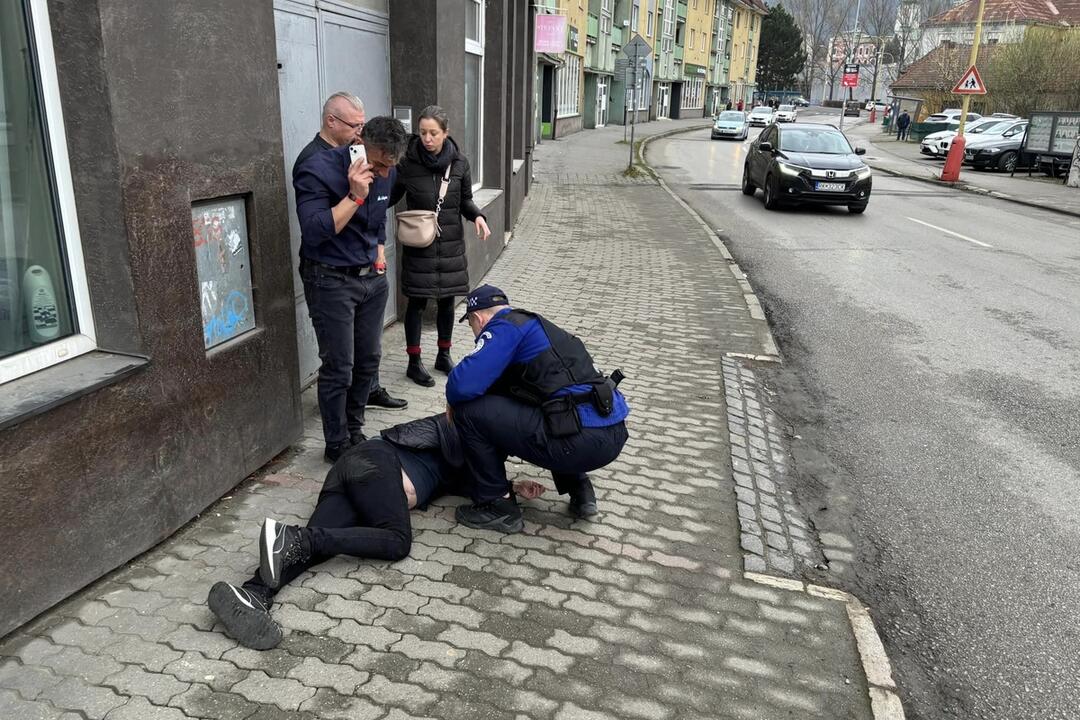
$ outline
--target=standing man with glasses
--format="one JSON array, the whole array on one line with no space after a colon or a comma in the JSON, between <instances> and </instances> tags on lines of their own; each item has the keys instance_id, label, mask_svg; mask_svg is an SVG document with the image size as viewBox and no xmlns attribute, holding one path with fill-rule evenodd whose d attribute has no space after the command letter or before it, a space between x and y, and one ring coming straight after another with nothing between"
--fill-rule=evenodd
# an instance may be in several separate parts
<instances>
[{"instance_id":1,"label":"standing man with glasses","mask_svg":"<svg viewBox=\"0 0 1080 720\"><path fill-rule=\"evenodd\" d=\"M321 359L318 382L318 397L325 442L324 458L333 464L348 447L363 441L364 410L381 355L382 321L388 294L384 249L388 203L396 174L395 166L404 152L408 136L399 120L381 115L365 123L358 139L368 158L352 161L349 144L316 153L296 165L293 179L301 237L301 277Z\"/></svg>"},{"instance_id":2,"label":"standing man with glasses","mask_svg":"<svg viewBox=\"0 0 1080 720\"><path fill-rule=\"evenodd\" d=\"M327 99L322 108L322 118L320 130L315 136L301 151L294 162L292 174L295 182L299 168L314 155L333 148L358 143L366 120L365 110L362 101L355 95L345 92L336 92ZM366 406L392 410L404 410L409 405L406 400L393 397L380 383L377 370L371 381L371 388L366 402Z\"/></svg>"}]
</instances>

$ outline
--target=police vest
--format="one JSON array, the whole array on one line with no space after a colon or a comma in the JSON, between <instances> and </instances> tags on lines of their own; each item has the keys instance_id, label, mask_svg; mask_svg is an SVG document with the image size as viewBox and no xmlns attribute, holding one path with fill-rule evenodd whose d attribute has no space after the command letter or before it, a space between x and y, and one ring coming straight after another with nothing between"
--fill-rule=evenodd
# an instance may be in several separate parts
<instances>
[{"instance_id":1,"label":"police vest","mask_svg":"<svg viewBox=\"0 0 1080 720\"><path fill-rule=\"evenodd\" d=\"M523 310L515 309L499 317L519 327L534 319L539 322L550 343L549 347L528 362L516 362L507 367L493 385L492 392L513 397L532 405L541 406L557 391L572 385L591 385L595 388L608 385L608 379L596 369L594 362L581 340L551 323L538 314Z\"/></svg>"}]
</instances>

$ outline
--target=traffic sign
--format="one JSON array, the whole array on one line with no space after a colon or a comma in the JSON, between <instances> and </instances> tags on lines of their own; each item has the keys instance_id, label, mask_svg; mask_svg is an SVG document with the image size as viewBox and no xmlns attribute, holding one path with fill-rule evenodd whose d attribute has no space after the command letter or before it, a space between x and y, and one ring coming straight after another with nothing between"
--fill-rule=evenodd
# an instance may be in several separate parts
<instances>
[{"instance_id":1,"label":"traffic sign","mask_svg":"<svg viewBox=\"0 0 1080 720\"><path fill-rule=\"evenodd\" d=\"M628 58L634 58L653 54L651 47L639 34L635 34L631 40L623 46L622 51Z\"/></svg>"},{"instance_id":2,"label":"traffic sign","mask_svg":"<svg viewBox=\"0 0 1080 720\"><path fill-rule=\"evenodd\" d=\"M952 90L952 94L971 95L982 95L987 93L986 87L975 65L972 65Z\"/></svg>"},{"instance_id":3,"label":"traffic sign","mask_svg":"<svg viewBox=\"0 0 1080 720\"><path fill-rule=\"evenodd\" d=\"M842 87L854 88L858 86L858 81L859 65L855 64L845 64L841 84Z\"/></svg>"}]
</instances>

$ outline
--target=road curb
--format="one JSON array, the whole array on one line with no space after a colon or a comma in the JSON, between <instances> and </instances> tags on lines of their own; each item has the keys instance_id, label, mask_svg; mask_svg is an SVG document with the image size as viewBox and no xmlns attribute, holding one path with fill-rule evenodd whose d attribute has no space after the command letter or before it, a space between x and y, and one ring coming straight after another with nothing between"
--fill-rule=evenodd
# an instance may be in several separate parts
<instances>
[{"instance_id":1,"label":"road curb","mask_svg":"<svg viewBox=\"0 0 1080 720\"><path fill-rule=\"evenodd\" d=\"M692 132L709 127L711 123L675 129L649 136L641 141L637 149L637 163L646 169L669 195L694 218L727 262L729 270L740 286L751 318L765 322L766 335L762 340L765 352L754 359L780 363L782 359L761 304L746 276L720 238L696 211L673 191L653 168L645 161L645 148L651 141L682 133Z\"/></svg>"},{"instance_id":2,"label":"road curb","mask_svg":"<svg viewBox=\"0 0 1080 720\"><path fill-rule=\"evenodd\" d=\"M822 599L844 603L856 642L861 664L868 684L868 693L874 720L905 720L903 706L896 691L897 687L893 679L891 665L880 637L865 605L855 596L844 591L791 579L751 572L744 572L743 579L772 588L804 593Z\"/></svg>"}]
</instances>

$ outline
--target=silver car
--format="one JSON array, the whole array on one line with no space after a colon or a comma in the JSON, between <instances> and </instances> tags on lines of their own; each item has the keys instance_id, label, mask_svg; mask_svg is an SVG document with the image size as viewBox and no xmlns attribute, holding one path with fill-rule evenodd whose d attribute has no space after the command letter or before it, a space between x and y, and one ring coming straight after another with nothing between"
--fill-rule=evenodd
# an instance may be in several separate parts
<instances>
[{"instance_id":1,"label":"silver car","mask_svg":"<svg viewBox=\"0 0 1080 720\"><path fill-rule=\"evenodd\" d=\"M745 112L730 110L722 112L716 117L711 132L711 139L727 138L745 140L748 135L748 125Z\"/></svg>"}]
</instances>

